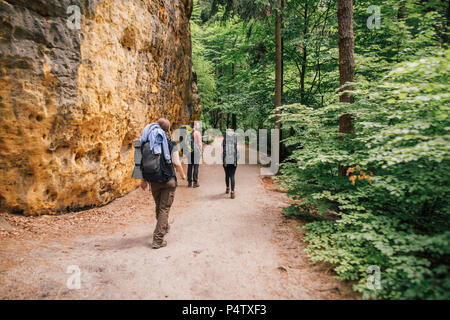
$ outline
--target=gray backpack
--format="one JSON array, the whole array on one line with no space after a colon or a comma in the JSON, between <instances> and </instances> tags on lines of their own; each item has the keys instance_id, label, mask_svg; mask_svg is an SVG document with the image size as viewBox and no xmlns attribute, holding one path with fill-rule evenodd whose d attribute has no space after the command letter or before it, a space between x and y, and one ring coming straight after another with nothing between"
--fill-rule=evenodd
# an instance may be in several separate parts
<instances>
[{"instance_id":1,"label":"gray backpack","mask_svg":"<svg viewBox=\"0 0 450 320\"><path fill-rule=\"evenodd\" d=\"M236 166L237 162L237 137L235 133L227 131L226 134L225 138L224 153L224 158L223 160L225 165L231 164Z\"/></svg>"}]
</instances>

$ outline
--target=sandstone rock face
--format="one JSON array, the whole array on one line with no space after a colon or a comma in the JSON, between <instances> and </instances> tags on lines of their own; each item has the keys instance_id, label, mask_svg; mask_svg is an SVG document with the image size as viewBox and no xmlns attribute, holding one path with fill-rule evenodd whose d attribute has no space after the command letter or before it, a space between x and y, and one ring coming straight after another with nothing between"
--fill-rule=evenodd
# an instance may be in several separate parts
<instances>
[{"instance_id":1,"label":"sandstone rock face","mask_svg":"<svg viewBox=\"0 0 450 320\"><path fill-rule=\"evenodd\" d=\"M164 115L176 126L198 118L200 113L191 61L191 45L189 19L192 8L192 0L1 0L0 5L0 210L29 214L46 214L105 204L135 188L139 181L130 178L133 168L133 140L137 138L146 124ZM77 7L81 15L79 30L77 26Z\"/></svg>"}]
</instances>

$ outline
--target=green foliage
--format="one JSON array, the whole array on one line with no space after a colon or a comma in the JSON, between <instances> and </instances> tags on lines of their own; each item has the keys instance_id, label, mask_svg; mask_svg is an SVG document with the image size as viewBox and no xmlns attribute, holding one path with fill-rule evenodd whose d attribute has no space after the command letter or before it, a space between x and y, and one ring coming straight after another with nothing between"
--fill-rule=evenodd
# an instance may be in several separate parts
<instances>
[{"instance_id":1,"label":"green foliage","mask_svg":"<svg viewBox=\"0 0 450 320\"><path fill-rule=\"evenodd\" d=\"M273 109L274 57L274 14L269 14L274 1L230 1L200 0L195 2L192 22L193 55L201 55L204 61L213 66L213 70L209 69L207 79L202 79L206 73L198 72L199 88L200 94L208 95L208 100L204 102L201 95L202 115L204 122L214 127L223 128L231 125L231 120L234 115L237 120L237 126L241 128L256 128L273 127L273 121L268 121L269 116ZM203 84L211 81L210 76L214 78L215 88ZM194 69L203 69L200 62L194 60Z\"/></svg>"},{"instance_id":2,"label":"green foliage","mask_svg":"<svg viewBox=\"0 0 450 320\"><path fill-rule=\"evenodd\" d=\"M286 213L317 217L305 226L307 233L305 239L309 244L307 251L313 262L324 261L333 265L338 278L344 280L358 280L353 289L364 293L367 298L413 299L448 299L450 290L449 264L450 260L449 164L450 134L449 110L450 100L449 88L450 50L411 62L400 63L377 82L360 81L355 87L355 104L333 104L317 109L301 105L284 106L283 124L296 130L296 134L286 139L286 143L297 147L288 160L282 166L283 180L290 196L299 201L287 209ZM339 114L352 113L356 132L340 137L337 131ZM381 290L373 290L366 285L367 267L375 265L381 269ZM338 164L348 169L346 177L339 175Z\"/></svg>"},{"instance_id":3,"label":"green foliage","mask_svg":"<svg viewBox=\"0 0 450 320\"><path fill-rule=\"evenodd\" d=\"M448 17L448 2L439 0L422 1L408 0L354 0L355 74L356 86L354 104L338 104L339 71L336 0L284 0L284 9L277 8L275 0L196 0L192 17L193 60L197 75L205 126L223 129L235 116L239 128L273 128L275 52L275 12L281 12L283 20L283 138L283 143L290 156L282 166L282 177L290 195L298 203L286 209L286 214L295 214L312 223L306 224L309 256L314 260L331 263L340 279L358 281L354 288L369 298L411 299L416 298L449 298L449 240L448 183L449 179L448 52L444 55L449 42ZM381 268L382 291L371 290L366 284L367 268L374 264ZM354 116L355 133L340 137L338 133L338 117L347 112ZM379 6L381 17L381 28L369 28L367 22L372 13L366 10L373 5ZM348 170L348 176L339 175L338 165Z\"/></svg>"},{"instance_id":4,"label":"green foliage","mask_svg":"<svg viewBox=\"0 0 450 320\"><path fill-rule=\"evenodd\" d=\"M205 51L205 48L201 41L197 38L198 39L193 39L192 50L192 60L197 76L197 85L199 89L199 93L201 102L204 109L207 110L215 106L215 102L216 80L214 76L214 65L209 61L208 61L204 55ZM191 23L191 28L192 32L198 35L203 35L201 27L193 19Z\"/></svg>"},{"instance_id":5,"label":"green foliage","mask_svg":"<svg viewBox=\"0 0 450 320\"><path fill-rule=\"evenodd\" d=\"M274 42L276 1L262 0L196 0L192 17L193 60L198 76L198 84L203 112L203 121L214 127L225 127L233 114L237 117L238 126L244 128L271 128L274 122L268 118L273 109L274 101L275 41ZM282 104L300 103L315 108L322 107L334 102L339 84L336 0L285 0L283 15L283 76L284 80ZM366 10L375 3L370 0L354 1L354 15L355 51L357 67L357 78L375 82L395 63L406 61L433 51L437 45L445 46L440 37L447 8L434 0L426 5L417 5L415 1L377 0L381 15L381 28L371 30L366 26L370 14ZM405 3L406 17L399 19L398 15L401 3Z\"/></svg>"}]
</instances>

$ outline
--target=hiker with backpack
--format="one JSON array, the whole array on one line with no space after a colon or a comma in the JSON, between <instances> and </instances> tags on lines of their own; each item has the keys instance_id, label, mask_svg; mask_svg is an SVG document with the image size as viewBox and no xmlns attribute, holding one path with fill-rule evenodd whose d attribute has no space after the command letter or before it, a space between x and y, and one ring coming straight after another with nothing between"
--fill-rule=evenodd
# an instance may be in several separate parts
<instances>
[{"instance_id":1,"label":"hiker with backpack","mask_svg":"<svg viewBox=\"0 0 450 320\"><path fill-rule=\"evenodd\" d=\"M193 130L190 137L191 147L191 151L188 155L188 164L187 173L188 187L192 187L195 188L199 187L198 179L199 165L200 160L201 156L202 144L202 138L200 130L200 121L195 121Z\"/></svg>"},{"instance_id":2,"label":"hiker with backpack","mask_svg":"<svg viewBox=\"0 0 450 320\"><path fill-rule=\"evenodd\" d=\"M223 165L225 173L226 189L226 194L230 194L231 199L235 199L235 174L237 167L237 162L239 158L239 152L237 148L237 138L236 134L233 129L227 129L227 130L222 143L223 151ZM231 193L230 190L230 183L231 185Z\"/></svg>"},{"instance_id":3,"label":"hiker with backpack","mask_svg":"<svg viewBox=\"0 0 450 320\"><path fill-rule=\"evenodd\" d=\"M142 159L141 166L142 174L144 178L141 183L141 188L145 191L149 182L150 187L156 206L156 215L157 223L153 235L152 249L157 249L166 246L167 242L163 240L169 229L168 218L170 209L174 199L175 192L177 185L177 179L175 169L179 173L182 179L186 179L179 157L177 143L166 136L171 124L167 119L161 118L158 122L147 125L141 135L141 141Z\"/></svg>"}]
</instances>

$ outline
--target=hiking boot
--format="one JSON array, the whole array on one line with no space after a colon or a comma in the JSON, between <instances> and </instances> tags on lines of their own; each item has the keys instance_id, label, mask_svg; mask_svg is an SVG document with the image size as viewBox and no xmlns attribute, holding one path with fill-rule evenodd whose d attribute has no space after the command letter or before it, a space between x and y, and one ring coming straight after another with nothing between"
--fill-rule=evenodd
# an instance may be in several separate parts
<instances>
[{"instance_id":1,"label":"hiking boot","mask_svg":"<svg viewBox=\"0 0 450 320\"><path fill-rule=\"evenodd\" d=\"M188 182L188 188L191 188L192 186L192 182Z\"/></svg>"},{"instance_id":2,"label":"hiking boot","mask_svg":"<svg viewBox=\"0 0 450 320\"><path fill-rule=\"evenodd\" d=\"M152 244L152 249L157 249L167 246L167 242L165 241L164 241L160 244L158 244L154 242Z\"/></svg>"},{"instance_id":3,"label":"hiking boot","mask_svg":"<svg viewBox=\"0 0 450 320\"><path fill-rule=\"evenodd\" d=\"M231 191L231 199L234 199L235 197L235 192L233 191Z\"/></svg>"},{"instance_id":4,"label":"hiking boot","mask_svg":"<svg viewBox=\"0 0 450 320\"><path fill-rule=\"evenodd\" d=\"M226 191L226 192L224 193L229 194L230 190L229 186L228 188L227 186Z\"/></svg>"},{"instance_id":5,"label":"hiking boot","mask_svg":"<svg viewBox=\"0 0 450 320\"><path fill-rule=\"evenodd\" d=\"M194 182L193 188L195 188L199 187L199 184L196 182Z\"/></svg>"}]
</instances>

